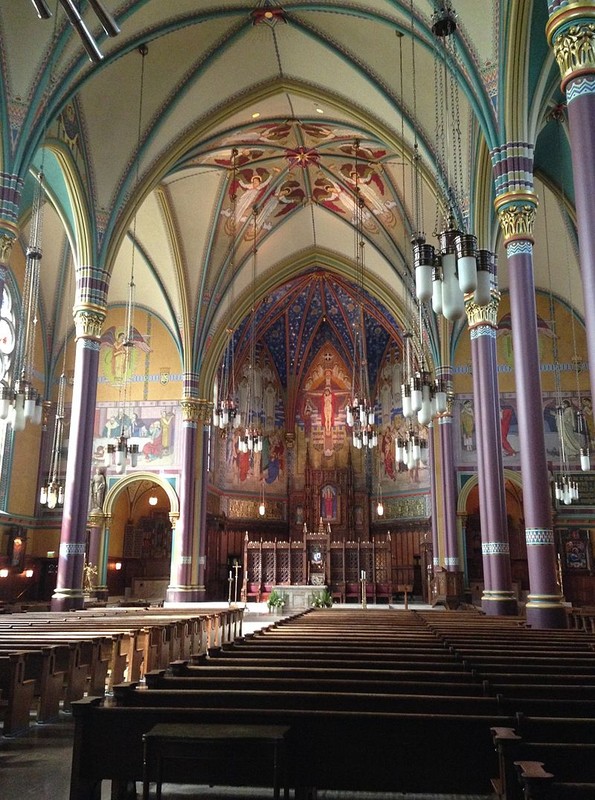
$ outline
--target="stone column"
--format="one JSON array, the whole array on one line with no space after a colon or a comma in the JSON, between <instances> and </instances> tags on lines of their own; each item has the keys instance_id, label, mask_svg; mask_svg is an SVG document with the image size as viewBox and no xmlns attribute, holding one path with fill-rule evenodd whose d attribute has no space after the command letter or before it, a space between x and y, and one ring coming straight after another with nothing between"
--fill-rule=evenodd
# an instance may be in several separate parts
<instances>
[{"instance_id":1,"label":"stone column","mask_svg":"<svg viewBox=\"0 0 595 800\"><path fill-rule=\"evenodd\" d=\"M106 566L104 557L105 553L105 518L103 514L96 511L90 514L88 520L89 542L89 549L87 555L87 563L93 566L97 571L94 583L93 595L100 599L107 599L106 570Z\"/></svg>"},{"instance_id":2,"label":"stone column","mask_svg":"<svg viewBox=\"0 0 595 800\"><path fill-rule=\"evenodd\" d=\"M56 589L52 599L52 610L59 611L83 608L82 582L85 553L93 440L93 423L95 416L97 380L101 330L106 314L107 274L97 269L82 267L77 270L77 299L74 312L76 335L75 365L69 440L70 444L67 461L64 503Z\"/></svg>"},{"instance_id":3,"label":"stone column","mask_svg":"<svg viewBox=\"0 0 595 800\"><path fill-rule=\"evenodd\" d=\"M472 360L475 426L477 441L478 481L479 485L482 553L484 580L484 589L482 597L482 609L489 615L515 615L518 610L512 587L504 479L503 472L496 346L497 318L500 293L492 289L492 300L487 306L479 306L474 303L472 294L466 297L466 311L470 331Z\"/></svg>"},{"instance_id":4,"label":"stone column","mask_svg":"<svg viewBox=\"0 0 595 800\"><path fill-rule=\"evenodd\" d=\"M456 481L453 452L452 423L452 397L449 397L449 409L438 417L440 449L440 459L442 467L441 478L441 484L443 500L444 546L444 568L450 572L456 572L460 570L460 563L457 532Z\"/></svg>"},{"instance_id":5,"label":"stone column","mask_svg":"<svg viewBox=\"0 0 595 800\"><path fill-rule=\"evenodd\" d=\"M187 602L197 602L204 599L204 564L200 564L201 548L204 554L207 545L203 543L205 528L203 517L203 497L206 503L206 444L205 427L211 419L213 405L207 401L188 397L181 401L183 423L182 428L182 466L180 482L180 514L173 532L170 584L167 590L166 601L174 603ZM206 506L204 506L204 515L206 521Z\"/></svg>"},{"instance_id":6,"label":"stone column","mask_svg":"<svg viewBox=\"0 0 595 800\"><path fill-rule=\"evenodd\" d=\"M439 550L438 527L438 507L436 491L437 491L436 473L435 446L434 438L435 434L435 426L433 421L428 426L428 461L430 489L431 517L432 549L432 566L433 570L439 566ZM426 575L428 581L432 576Z\"/></svg>"},{"instance_id":7,"label":"stone column","mask_svg":"<svg viewBox=\"0 0 595 800\"><path fill-rule=\"evenodd\" d=\"M595 184L595 6L591 3L564 2L549 0L548 4L550 16L546 29L547 37L556 58L561 74L561 89L565 94L567 107L569 136L571 148L580 263L585 309L595 309L595 207L593 201L593 188ZM595 315L587 312L585 319L591 388L591 394L595 399Z\"/></svg>"},{"instance_id":8,"label":"stone column","mask_svg":"<svg viewBox=\"0 0 595 800\"><path fill-rule=\"evenodd\" d=\"M530 590L526 607L527 622L535 628L563 628L567 626L567 617L557 579L556 554L553 531L550 486L546 455L542 403L533 263L533 234L537 200L532 188L532 145L520 142L514 142L497 149L493 155L498 175L507 177L502 186L507 189L498 194L495 204L505 241L509 272L509 283L521 468L523 480L523 505L525 521ZM524 176L522 184L515 178L511 181L508 176Z\"/></svg>"}]
</instances>

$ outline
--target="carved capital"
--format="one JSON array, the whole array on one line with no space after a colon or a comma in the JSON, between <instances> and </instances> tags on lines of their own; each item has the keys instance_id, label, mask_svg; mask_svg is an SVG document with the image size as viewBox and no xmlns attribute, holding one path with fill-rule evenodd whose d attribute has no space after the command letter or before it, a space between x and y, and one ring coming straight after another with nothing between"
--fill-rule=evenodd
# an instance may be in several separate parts
<instances>
[{"instance_id":1,"label":"carved capital","mask_svg":"<svg viewBox=\"0 0 595 800\"><path fill-rule=\"evenodd\" d=\"M520 240L534 242L533 236L537 204L537 198L534 194L526 193L508 193L498 197L494 203L506 244L512 241Z\"/></svg>"},{"instance_id":2,"label":"carved capital","mask_svg":"<svg viewBox=\"0 0 595 800\"><path fill-rule=\"evenodd\" d=\"M74 312L74 317L76 332L76 338L85 338L99 340L101 336L102 327L106 316L105 310L98 307L77 307Z\"/></svg>"},{"instance_id":3,"label":"carved capital","mask_svg":"<svg viewBox=\"0 0 595 800\"><path fill-rule=\"evenodd\" d=\"M552 47L560 71L562 82L561 87L563 91L567 83L572 79L583 75L595 73L595 8L589 6L584 3L571 3L563 6L555 13L551 15L546 28L546 35Z\"/></svg>"},{"instance_id":4,"label":"carved capital","mask_svg":"<svg viewBox=\"0 0 595 800\"><path fill-rule=\"evenodd\" d=\"M469 329L481 325L488 325L497 328L497 321L498 311L501 294L496 290L492 290L492 300L486 305L480 306L475 303L473 294L469 295L469 299L466 298L465 307Z\"/></svg>"},{"instance_id":5,"label":"carved capital","mask_svg":"<svg viewBox=\"0 0 595 800\"><path fill-rule=\"evenodd\" d=\"M209 423L212 418L214 405L213 401L208 400L204 399L200 399L197 401L198 405L199 420L204 423Z\"/></svg>"},{"instance_id":6,"label":"carved capital","mask_svg":"<svg viewBox=\"0 0 595 800\"><path fill-rule=\"evenodd\" d=\"M211 420L213 411L213 402L203 399L185 398L180 401L182 412L182 417L184 422L199 423L207 423Z\"/></svg>"},{"instance_id":7,"label":"carved capital","mask_svg":"<svg viewBox=\"0 0 595 800\"><path fill-rule=\"evenodd\" d=\"M13 244L15 240L13 236L4 233L0 235L0 265L5 265L9 262L12 250Z\"/></svg>"}]
</instances>

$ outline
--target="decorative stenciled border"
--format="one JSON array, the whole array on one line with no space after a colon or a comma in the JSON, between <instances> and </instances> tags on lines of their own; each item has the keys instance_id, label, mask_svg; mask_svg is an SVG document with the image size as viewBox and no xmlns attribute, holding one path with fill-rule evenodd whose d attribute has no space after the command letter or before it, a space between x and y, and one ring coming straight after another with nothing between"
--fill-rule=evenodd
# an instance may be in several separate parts
<instances>
[{"instance_id":1,"label":"decorative stenciled border","mask_svg":"<svg viewBox=\"0 0 595 800\"><path fill-rule=\"evenodd\" d=\"M509 542L483 542L481 547L482 555L490 556L493 555L507 555L510 553Z\"/></svg>"},{"instance_id":2,"label":"decorative stenciled border","mask_svg":"<svg viewBox=\"0 0 595 800\"><path fill-rule=\"evenodd\" d=\"M84 555L86 551L85 543L69 542L64 542L60 544L59 553L60 557L68 558L70 556L77 556Z\"/></svg>"},{"instance_id":3,"label":"decorative stenciled border","mask_svg":"<svg viewBox=\"0 0 595 800\"><path fill-rule=\"evenodd\" d=\"M554 534L552 529L528 529L526 531L526 542L527 546L533 546L554 545Z\"/></svg>"}]
</instances>

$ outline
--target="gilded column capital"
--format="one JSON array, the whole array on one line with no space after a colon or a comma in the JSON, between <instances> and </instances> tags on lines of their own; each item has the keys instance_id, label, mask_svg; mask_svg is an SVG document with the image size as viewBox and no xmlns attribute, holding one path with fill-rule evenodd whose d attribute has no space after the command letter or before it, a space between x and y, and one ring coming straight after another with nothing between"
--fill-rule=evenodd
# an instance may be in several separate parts
<instances>
[{"instance_id":1,"label":"gilded column capital","mask_svg":"<svg viewBox=\"0 0 595 800\"><path fill-rule=\"evenodd\" d=\"M0 236L0 265L7 265L10 259L11 254L13 245L16 237L10 235L6 233L2 233Z\"/></svg>"},{"instance_id":2,"label":"gilded column capital","mask_svg":"<svg viewBox=\"0 0 595 800\"><path fill-rule=\"evenodd\" d=\"M563 92L569 81L578 77L595 73L595 6L591 3L583 2L570 2L561 7L550 16L546 28L546 35L549 43L553 50L561 75L561 88Z\"/></svg>"},{"instance_id":3,"label":"gilded column capital","mask_svg":"<svg viewBox=\"0 0 595 800\"><path fill-rule=\"evenodd\" d=\"M198 403L199 416L199 420L204 423L209 423L212 419L214 405L213 401L205 399L200 399L196 402Z\"/></svg>"},{"instance_id":4,"label":"gilded column capital","mask_svg":"<svg viewBox=\"0 0 595 800\"><path fill-rule=\"evenodd\" d=\"M538 199L534 192L512 191L501 195L496 198L494 205L504 237L505 244L515 241L527 241L534 242L534 229Z\"/></svg>"},{"instance_id":5,"label":"gilded column capital","mask_svg":"<svg viewBox=\"0 0 595 800\"><path fill-rule=\"evenodd\" d=\"M102 328L106 315L105 309L98 306L86 305L76 306L73 314L74 318L77 339L82 338L91 339L99 341L101 336Z\"/></svg>"},{"instance_id":6,"label":"gilded column capital","mask_svg":"<svg viewBox=\"0 0 595 800\"><path fill-rule=\"evenodd\" d=\"M91 527L95 527L100 528L104 525L106 518L104 514L95 510L88 516L88 525Z\"/></svg>"},{"instance_id":7,"label":"gilded column capital","mask_svg":"<svg viewBox=\"0 0 595 800\"><path fill-rule=\"evenodd\" d=\"M491 301L487 304L481 306L475 303L473 294L468 295L465 300L465 307L469 329L481 326L490 326L497 329L497 321L499 304L501 297L500 291L492 290L491 295Z\"/></svg>"},{"instance_id":8,"label":"gilded column capital","mask_svg":"<svg viewBox=\"0 0 595 800\"><path fill-rule=\"evenodd\" d=\"M182 409L182 417L184 422L199 423L197 422L207 423L211 420L213 409L213 402L203 399L189 398L185 398L180 401L180 405Z\"/></svg>"}]
</instances>

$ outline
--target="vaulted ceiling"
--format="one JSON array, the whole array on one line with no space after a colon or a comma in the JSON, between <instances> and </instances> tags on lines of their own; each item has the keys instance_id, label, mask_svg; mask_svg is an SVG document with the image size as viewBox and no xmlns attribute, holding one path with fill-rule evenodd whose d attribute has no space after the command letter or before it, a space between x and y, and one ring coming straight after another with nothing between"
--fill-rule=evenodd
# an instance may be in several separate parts
<instances>
[{"instance_id":1,"label":"vaulted ceiling","mask_svg":"<svg viewBox=\"0 0 595 800\"><path fill-rule=\"evenodd\" d=\"M74 263L99 265L110 273L109 304L124 304L133 262L138 303L160 315L176 340L185 370L198 371L207 363L213 371L231 326L242 349L242 331L255 324L285 387L297 379L321 343L329 342L347 361L353 352L354 315L363 303L370 370L374 373L383 354L417 320L410 252L410 236L420 226L432 240L451 174L441 159L436 132L440 114L434 96L435 40L431 30L434 0L293 0L283 3L231 0L103 0L122 30L117 37L106 38L89 3L80 0L80 12L103 54L102 63L92 64L57 2L51 19L39 20L30 0L13 0L0 6L2 171L26 177L31 165L44 168L51 206L46 209L42 293L49 363L57 358L64 329L71 321ZM456 84L461 123L460 171L465 191L460 214L479 233L481 246L500 250L500 286L507 287L505 259L492 209L493 193L489 149L509 139L536 140L536 188L548 213L537 220L536 283L542 290L555 292L581 311L566 130L550 112L560 103L557 69L545 40L546 0L452 0L457 15L456 60L449 62ZM357 268L353 223L356 179L364 202L365 270ZM430 354L439 359L436 323L426 313L424 323ZM421 180L419 193L413 191L415 153ZM23 223L31 193L29 180L24 191Z\"/></svg>"}]
</instances>

